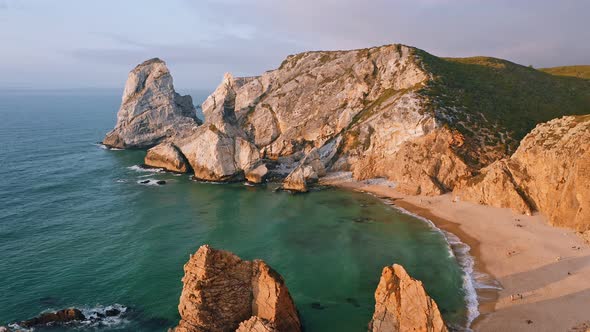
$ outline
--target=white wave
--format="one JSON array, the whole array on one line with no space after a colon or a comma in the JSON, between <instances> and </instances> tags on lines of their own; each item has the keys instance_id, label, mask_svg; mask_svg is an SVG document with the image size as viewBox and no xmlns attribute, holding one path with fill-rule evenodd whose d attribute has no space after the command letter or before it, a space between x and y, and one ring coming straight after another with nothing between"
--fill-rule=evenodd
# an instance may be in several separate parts
<instances>
[{"instance_id":1,"label":"white wave","mask_svg":"<svg viewBox=\"0 0 590 332\"><path fill-rule=\"evenodd\" d=\"M128 309L126 306L119 304L114 304L105 306L99 305L93 307L87 306L78 308L82 313L84 315L85 319L81 321L73 321L62 323L63 325L73 329L93 327L110 327L110 328L129 323L129 321L124 317ZM8 324L8 327L14 330L19 331L30 332L35 331L35 326L29 329L21 327L17 323ZM53 312L56 310L46 310L41 313L49 312Z\"/></svg>"},{"instance_id":2,"label":"white wave","mask_svg":"<svg viewBox=\"0 0 590 332\"><path fill-rule=\"evenodd\" d=\"M103 144L99 143L95 143L94 145L95 145L102 149L107 150L116 151L120 151L125 150L119 148L109 147Z\"/></svg>"},{"instance_id":3,"label":"white wave","mask_svg":"<svg viewBox=\"0 0 590 332\"><path fill-rule=\"evenodd\" d=\"M138 172L143 172L158 173L162 173L166 171L162 168L157 168L145 167L141 165L135 165L127 167L129 169Z\"/></svg>"},{"instance_id":4,"label":"white wave","mask_svg":"<svg viewBox=\"0 0 590 332\"><path fill-rule=\"evenodd\" d=\"M124 318L128 308L120 304L115 304L106 306L98 305L94 307L84 307L80 309L86 318L85 320L80 323L91 327L97 327L101 326L112 327L128 323L129 321ZM108 312L115 310L115 314L107 315Z\"/></svg>"},{"instance_id":5,"label":"white wave","mask_svg":"<svg viewBox=\"0 0 590 332\"><path fill-rule=\"evenodd\" d=\"M434 230L443 235L447 242L450 257L454 257L463 271L463 288L465 292L465 300L467 307L467 321L465 331L472 331L470 327L473 321L480 315L479 308L479 301L476 289L501 289L499 283L490 276L484 273L474 270L475 259L470 255L470 246L462 242L457 236L450 232L442 230L435 225L432 221L409 211L396 205L391 200L382 198L374 194L366 192L371 195L379 198L387 204L401 212L416 218L428 224Z\"/></svg>"},{"instance_id":6,"label":"white wave","mask_svg":"<svg viewBox=\"0 0 590 332\"><path fill-rule=\"evenodd\" d=\"M137 181L138 184L149 186L159 186L167 183L167 181L163 182L165 183L159 184L158 182L163 180L159 180L148 178L150 179L142 179Z\"/></svg>"}]
</instances>

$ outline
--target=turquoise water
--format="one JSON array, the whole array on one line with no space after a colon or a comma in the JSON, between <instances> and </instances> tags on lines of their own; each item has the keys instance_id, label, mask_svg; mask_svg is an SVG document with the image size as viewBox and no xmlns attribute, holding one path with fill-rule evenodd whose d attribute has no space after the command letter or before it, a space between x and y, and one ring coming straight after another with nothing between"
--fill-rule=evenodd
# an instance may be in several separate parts
<instances>
[{"instance_id":1,"label":"turquoise water","mask_svg":"<svg viewBox=\"0 0 590 332\"><path fill-rule=\"evenodd\" d=\"M373 295L383 266L402 263L415 278L421 279L442 310L446 319L453 324L464 324L466 316L462 272L441 234L419 220L399 212L372 196L330 189L299 196L272 190L272 186L250 187L239 184L223 185L192 182L187 175L144 172L132 166L141 164L144 151L106 151L96 144L113 125L120 98L117 91L13 92L0 92L0 325L32 317L47 309L59 309L73 306L87 308L118 303L129 308L126 320L98 329L89 327L78 330L164 331L178 321L177 305L182 286L183 264L202 243L229 250L246 259L262 258L283 275L299 310L307 331L365 331L374 307ZM165 179L169 183L163 186L148 186L137 183L142 179Z\"/></svg>"}]
</instances>

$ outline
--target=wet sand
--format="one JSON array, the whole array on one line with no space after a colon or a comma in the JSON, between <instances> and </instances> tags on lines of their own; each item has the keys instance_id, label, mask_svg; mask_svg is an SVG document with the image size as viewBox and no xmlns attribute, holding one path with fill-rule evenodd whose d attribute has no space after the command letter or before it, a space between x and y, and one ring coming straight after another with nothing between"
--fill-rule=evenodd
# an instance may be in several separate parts
<instances>
[{"instance_id":1,"label":"wet sand","mask_svg":"<svg viewBox=\"0 0 590 332\"><path fill-rule=\"evenodd\" d=\"M397 192L388 184L375 184L356 182L341 178L329 178L322 183L352 190L363 191L392 200L394 204L411 212L431 220L440 228L454 234L471 247L471 254L475 259L475 270L489 274L501 284L502 290L478 289L481 314L471 327L476 331L585 331L584 323L590 321L590 248L574 231L550 226L542 215L527 216L515 214L511 210L490 207L464 202L454 202L451 194L434 197L408 196Z\"/></svg>"}]
</instances>

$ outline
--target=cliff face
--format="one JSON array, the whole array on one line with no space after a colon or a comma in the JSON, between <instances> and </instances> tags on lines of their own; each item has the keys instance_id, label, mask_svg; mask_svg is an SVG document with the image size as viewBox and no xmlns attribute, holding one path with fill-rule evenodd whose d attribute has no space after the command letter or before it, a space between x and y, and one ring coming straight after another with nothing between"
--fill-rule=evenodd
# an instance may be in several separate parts
<instances>
[{"instance_id":1,"label":"cliff face","mask_svg":"<svg viewBox=\"0 0 590 332\"><path fill-rule=\"evenodd\" d=\"M406 332L413 331L436 332L446 332L447 329L440 313L437 305L428 295L425 291L421 282L410 277L402 266L396 264L392 266L384 268L375 295L376 304L374 314L369 326L369 331L376 332Z\"/></svg>"},{"instance_id":2,"label":"cliff face","mask_svg":"<svg viewBox=\"0 0 590 332\"><path fill-rule=\"evenodd\" d=\"M106 135L103 142L106 146L120 148L149 148L163 141L183 136L185 131L189 131L198 125L199 121L196 117L196 112L190 96L182 96L176 93L174 89L172 77L166 65L162 60L155 58L144 62L136 67L130 72L125 86L120 109L117 115L117 123L114 129Z\"/></svg>"},{"instance_id":3,"label":"cliff face","mask_svg":"<svg viewBox=\"0 0 590 332\"><path fill-rule=\"evenodd\" d=\"M433 112L428 109L429 101L420 91L427 87L432 75L425 70L416 49L400 45L389 45L370 49L328 52L310 52L288 57L279 69L267 72L258 77L238 78L227 75L222 83L202 106L207 122L229 136L238 136L254 144L262 159L278 162L285 175L293 171L286 183L285 188L305 191L308 179L298 160L316 148L319 152L322 166L332 171L352 171L356 179L384 177L406 184L407 191L412 193L437 194L452 189L457 178L470 175L470 169L454 151L451 131L441 128ZM431 154L430 145L436 142L437 154ZM422 153L420 158L410 158L414 152ZM423 184L412 187L413 183ZM428 165L421 165L424 160Z\"/></svg>"},{"instance_id":4,"label":"cliff face","mask_svg":"<svg viewBox=\"0 0 590 332\"><path fill-rule=\"evenodd\" d=\"M507 160L496 163L485 169L479 177L468 182L454 193L462 199L495 206L512 208L518 212L529 213L533 210L537 210L548 216L550 224L567 227L582 231L590 230L590 115L584 116L569 116L553 120L539 125L524 138L516 152Z\"/></svg>"},{"instance_id":5,"label":"cliff face","mask_svg":"<svg viewBox=\"0 0 590 332\"><path fill-rule=\"evenodd\" d=\"M259 331L274 330L288 332L301 332L301 325L297 311L282 277L261 260L245 261L227 251L216 250L208 246L202 246L190 259L184 266L183 289L180 299L179 308L181 319L174 331L180 332L229 331Z\"/></svg>"}]
</instances>

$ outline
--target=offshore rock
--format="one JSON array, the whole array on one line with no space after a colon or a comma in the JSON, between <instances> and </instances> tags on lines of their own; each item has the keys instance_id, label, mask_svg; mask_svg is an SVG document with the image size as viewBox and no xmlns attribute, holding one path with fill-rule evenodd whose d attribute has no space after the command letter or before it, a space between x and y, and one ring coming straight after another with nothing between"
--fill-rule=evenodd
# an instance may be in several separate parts
<instances>
[{"instance_id":1,"label":"offshore rock","mask_svg":"<svg viewBox=\"0 0 590 332\"><path fill-rule=\"evenodd\" d=\"M170 143L162 143L148 150L144 162L147 166L162 168L169 171L181 173L185 173L190 171L190 166L183 155L177 147Z\"/></svg>"},{"instance_id":2,"label":"offshore rock","mask_svg":"<svg viewBox=\"0 0 590 332\"><path fill-rule=\"evenodd\" d=\"M435 332L444 332L448 331L443 320L436 303L428 295L425 291L421 281L416 280L410 277L402 266L395 264L393 266L384 268L382 272L381 278L375 294L376 303L373 318L369 324L369 331L376 332L407 332L412 331Z\"/></svg>"},{"instance_id":3,"label":"offshore rock","mask_svg":"<svg viewBox=\"0 0 590 332\"><path fill-rule=\"evenodd\" d=\"M182 96L175 92L172 77L164 61L155 58L146 61L136 67L129 73L122 99L121 106L117 115L117 122L115 128L107 134L103 141L106 146L118 148L148 148L156 145L161 142L180 138L191 132L200 122L196 116L196 112L190 96Z\"/></svg>"},{"instance_id":4,"label":"offshore rock","mask_svg":"<svg viewBox=\"0 0 590 332\"><path fill-rule=\"evenodd\" d=\"M61 324L70 322L75 321L80 321L86 319L82 312L78 309L72 308L68 308L70 309L65 309L54 312L44 313L37 317L27 320L19 322L18 324L20 327L29 328L41 326L45 326L55 324Z\"/></svg>"},{"instance_id":5,"label":"offshore rock","mask_svg":"<svg viewBox=\"0 0 590 332\"><path fill-rule=\"evenodd\" d=\"M282 277L261 260L244 261L230 252L214 249L204 244L184 266L183 289L180 299L179 310L181 319L174 331L182 332L201 331L235 331L243 321L244 329L262 325L276 327L277 331L294 332L302 331L297 311ZM253 316L260 318L260 322L246 322Z\"/></svg>"}]
</instances>

